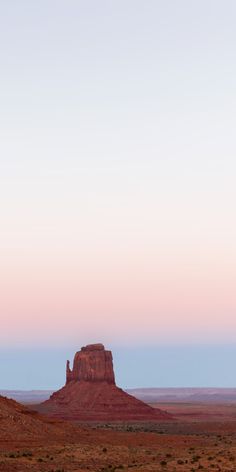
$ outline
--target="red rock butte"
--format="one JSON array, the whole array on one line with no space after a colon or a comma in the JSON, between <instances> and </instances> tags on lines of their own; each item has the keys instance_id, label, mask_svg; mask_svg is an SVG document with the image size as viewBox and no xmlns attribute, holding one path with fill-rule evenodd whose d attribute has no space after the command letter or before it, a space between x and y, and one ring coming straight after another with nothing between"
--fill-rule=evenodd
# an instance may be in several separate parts
<instances>
[{"instance_id":1,"label":"red rock butte","mask_svg":"<svg viewBox=\"0 0 236 472\"><path fill-rule=\"evenodd\" d=\"M162 421L171 419L171 415L159 409L155 409L123 391L122 389L116 386L113 365L113 360L111 351L107 351L102 344L92 344L81 348L81 350L75 354L72 371L68 360L66 367L66 383L64 387L52 394L50 398L36 407L40 412L48 414L51 416L70 420L85 421Z\"/></svg>"},{"instance_id":2,"label":"red rock butte","mask_svg":"<svg viewBox=\"0 0 236 472\"><path fill-rule=\"evenodd\" d=\"M80 351L75 354L73 365L73 371L70 370L70 363L71 362L67 361L66 375L66 385L71 381L101 382L106 382L110 384L115 384L115 378L114 374L113 365L112 355L111 351L107 351L102 344L93 344L85 347L82 347Z\"/></svg>"}]
</instances>

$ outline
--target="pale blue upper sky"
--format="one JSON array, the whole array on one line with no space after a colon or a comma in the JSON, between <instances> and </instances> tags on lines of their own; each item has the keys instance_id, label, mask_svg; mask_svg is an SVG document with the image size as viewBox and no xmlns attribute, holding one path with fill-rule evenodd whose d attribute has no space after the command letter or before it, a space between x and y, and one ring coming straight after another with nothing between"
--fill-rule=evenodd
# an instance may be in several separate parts
<instances>
[{"instance_id":1,"label":"pale blue upper sky","mask_svg":"<svg viewBox=\"0 0 236 472\"><path fill-rule=\"evenodd\" d=\"M235 113L235 77L236 73L235 46L236 35L235 28L236 5L234 1L200 0L160 1L156 0L82 1L43 1L38 2L9 0L1 3L1 27L0 31L1 49L1 156L8 162L29 173L37 171L39 167L54 171L93 165L99 166L116 164L153 165L155 170L162 170L173 164L181 180L189 171L188 161L191 160L191 168L197 172L222 171L222 157L232 166L235 149L234 129ZM183 164L187 167L184 173Z\"/></svg>"}]
</instances>

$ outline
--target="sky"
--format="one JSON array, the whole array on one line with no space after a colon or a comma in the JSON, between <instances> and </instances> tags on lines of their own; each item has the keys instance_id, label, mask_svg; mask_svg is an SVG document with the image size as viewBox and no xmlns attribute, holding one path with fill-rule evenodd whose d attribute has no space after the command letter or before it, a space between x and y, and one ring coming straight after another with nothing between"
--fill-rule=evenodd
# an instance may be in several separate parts
<instances>
[{"instance_id":1,"label":"sky","mask_svg":"<svg viewBox=\"0 0 236 472\"><path fill-rule=\"evenodd\" d=\"M234 370L233 353L236 346L236 225L235 211L236 191L236 145L235 132L236 110L236 3L232 0L144 0L82 0L42 0L38 2L9 0L0 2L0 229L0 367L2 388L55 387L64 376L64 360L84 344L101 341L115 352L120 383L126 386L172 386L169 374L153 377L151 368L140 376L138 362L131 368L133 359L145 358L164 369L167 362L173 375L173 386L236 385L222 370L217 377L217 359L221 352L229 372ZM34 365L43 374L40 382L34 376ZM189 375L193 364L196 370L194 379ZM55 376L50 384L50 370L55 368ZM176 369L176 355L182 368Z\"/></svg>"}]
</instances>

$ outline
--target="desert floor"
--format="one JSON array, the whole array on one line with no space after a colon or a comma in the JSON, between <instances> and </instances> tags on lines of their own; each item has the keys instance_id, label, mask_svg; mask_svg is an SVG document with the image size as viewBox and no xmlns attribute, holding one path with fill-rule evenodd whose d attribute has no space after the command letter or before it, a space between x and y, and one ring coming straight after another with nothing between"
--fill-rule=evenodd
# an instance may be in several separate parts
<instances>
[{"instance_id":1,"label":"desert floor","mask_svg":"<svg viewBox=\"0 0 236 472\"><path fill-rule=\"evenodd\" d=\"M66 472L75 471L114 472L134 470L138 472L177 471L236 471L236 405L227 405L179 404L158 404L157 406L170 412L175 416L175 422L152 424L137 424L79 425L63 438L61 436L35 440L35 438L22 440L17 438L13 441L0 438L0 471L8 472L15 471Z\"/></svg>"}]
</instances>

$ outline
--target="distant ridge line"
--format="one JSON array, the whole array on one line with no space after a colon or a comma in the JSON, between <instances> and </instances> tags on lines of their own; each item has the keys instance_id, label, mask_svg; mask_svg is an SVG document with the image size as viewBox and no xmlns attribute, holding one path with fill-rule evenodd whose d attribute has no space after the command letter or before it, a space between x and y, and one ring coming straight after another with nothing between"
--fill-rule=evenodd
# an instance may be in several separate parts
<instances>
[{"instance_id":1,"label":"distant ridge line","mask_svg":"<svg viewBox=\"0 0 236 472\"><path fill-rule=\"evenodd\" d=\"M204 387L200 388L196 387L170 387L166 388L158 387L153 387L151 388L138 388L126 389L126 392L143 401L150 403L167 403L165 402L181 403L185 402L190 403L236 403L236 387L223 388L213 387ZM54 391L51 389L42 389L20 390L2 389L0 391L0 395L10 398L22 403L32 404L47 400Z\"/></svg>"}]
</instances>

